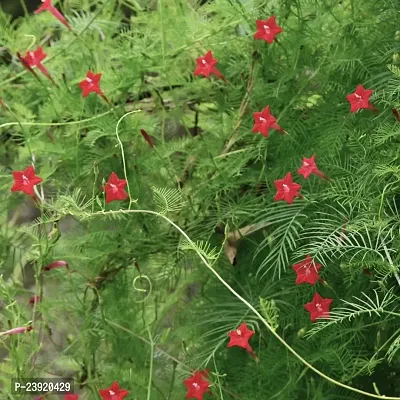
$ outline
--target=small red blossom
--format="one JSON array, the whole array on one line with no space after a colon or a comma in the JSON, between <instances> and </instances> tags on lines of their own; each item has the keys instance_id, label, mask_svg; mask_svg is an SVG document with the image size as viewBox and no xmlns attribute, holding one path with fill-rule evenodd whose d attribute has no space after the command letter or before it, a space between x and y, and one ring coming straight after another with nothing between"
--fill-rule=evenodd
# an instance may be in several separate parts
<instances>
[{"instance_id":1,"label":"small red blossom","mask_svg":"<svg viewBox=\"0 0 400 400\"><path fill-rule=\"evenodd\" d=\"M77 400L79 399L79 395L73 394L65 394L64 399L65 400Z\"/></svg>"},{"instance_id":2,"label":"small red blossom","mask_svg":"<svg viewBox=\"0 0 400 400\"><path fill-rule=\"evenodd\" d=\"M221 73L215 66L216 65L218 61L214 59L211 51L209 51L202 57L196 58L197 67L196 68L193 75L197 76L202 75L208 78L210 74L214 74L215 75L219 78L225 81L227 80L225 78Z\"/></svg>"},{"instance_id":3,"label":"small red blossom","mask_svg":"<svg viewBox=\"0 0 400 400\"><path fill-rule=\"evenodd\" d=\"M56 19L57 19L69 29L72 30L70 26L65 18L59 10L53 6L52 1L53 0L41 0L43 4L33 13L37 14L40 13L44 11L50 11Z\"/></svg>"},{"instance_id":4,"label":"small red blossom","mask_svg":"<svg viewBox=\"0 0 400 400\"><path fill-rule=\"evenodd\" d=\"M304 283L308 283L314 285L317 281L321 279L318 273L322 266L321 264L315 263L310 255L307 255L305 259L299 263L293 265L292 268L296 272L297 276L295 283L297 285Z\"/></svg>"},{"instance_id":5,"label":"small red blossom","mask_svg":"<svg viewBox=\"0 0 400 400\"><path fill-rule=\"evenodd\" d=\"M0 336L9 335L21 334L22 333L29 332L34 328L31 326L27 326L29 327L19 327L15 328L2 332L0 332Z\"/></svg>"},{"instance_id":6,"label":"small red blossom","mask_svg":"<svg viewBox=\"0 0 400 400\"><path fill-rule=\"evenodd\" d=\"M140 131L143 137L152 149L153 147L154 149L154 145L151 138L148 134L144 129L141 129Z\"/></svg>"},{"instance_id":7,"label":"small red blossom","mask_svg":"<svg viewBox=\"0 0 400 400\"><path fill-rule=\"evenodd\" d=\"M127 185L127 181L123 179L119 179L117 175L113 172L112 172L106 185L102 189L106 194L106 203L109 203L115 200L124 200L128 198L128 195L124 189Z\"/></svg>"},{"instance_id":8,"label":"small red blossom","mask_svg":"<svg viewBox=\"0 0 400 400\"><path fill-rule=\"evenodd\" d=\"M261 133L264 137L268 137L270 128L277 130L281 132L285 132L276 122L276 118L271 115L269 106L266 106L263 111L253 113L254 125L252 131L254 133Z\"/></svg>"},{"instance_id":9,"label":"small red blossom","mask_svg":"<svg viewBox=\"0 0 400 400\"><path fill-rule=\"evenodd\" d=\"M110 387L106 389L102 389L98 391L103 400L123 400L129 393L129 391L121 389L117 382L115 380Z\"/></svg>"},{"instance_id":10,"label":"small red blossom","mask_svg":"<svg viewBox=\"0 0 400 400\"><path fill-rule=\"evenodd\" d=\"M55 83L53 79L48 71L41 62L48 56L44 52L42 47L40 47L34 51L28 51L26 52L24 57L19 56L20 60L22 63L28 70L33 72L32 67L36 67L49 79L54 83Z\"/></svg>"},{"instance_id":11,"label":"small red blossom","mask_svg":"<svg viewBox=\"0 0 400 400\"><path fill-rule=\"evenodd\" d=\"M230 342L229 342L227 347L231 347L236 346L241 347L247 350L249 353L254 354L253 350L248 342L250 338L254 335L255 332L251 330L247 327L246 323L242 323L237 329L230 332L229 331Z\"/></svg>"},{"instance_id":12,"label":"small red blossom","mask_svg":"<svg viewBox=\"0 0 400 400\"><path fill-rule=\"evenodd\" d=\"M44 271L49 271L56 268L66 267L67 270L69 270L69 267L67 262L62 260L58 260L58 261L53 262L43 268Z\"/></svg>"},{"instance_id":13,"label":"small red blossom","mask_svg":"<svg viewBox=\"0 0 400 400\"><path fill-rule=\"evenodd\" d=\"M316 165L315 158L316 160L316 155L312 155L312 157L310 158L303 157L302 164L302 165L297 171L298 174L302 175L306 179L312 174L314 174L322 178L329 180L329 178L321 171L320 171Z\"/></svg>"},{"instance_id":14,"label":"small red blossom","mask_svg":"<svg viewBox=\"0 0 400 400\"><path fill-rule=\"evenodd\" d=\"M82 90L82 95L83 97L87 97L91 92L94 92L100 95L104 94L100 88L100 82L102 74L100 73L96 74L89 70L85 79L80 82L79 85Z\"/></svg>"},{"instance_id":15,"label":"small red blossom","mask_svg":"<svg viewBox=\"0 0 400 400\"><path fill-rule=\"evenodd\" d=\"M34 295L36 296L32 296L29 301L29 304L33 304L37 303L41 301L41 297L38 295Z\"/></svg>"},{"instance_id":16,"label":"small red blossom","mask_svg":"<svg viewBox=\"0 0 400 400\"><path fill-rule=\"evenodd\" d=\"M14 179L14 183L10 191L14 192L21 191L31 196L34 196L34 186L35 186L42 182L41 178L35 175L35 171L33 166L28 166L25 170L21 171L14 171L13 174Z\"/></svg>"},{"instance_id":17,"label":"small red blossom","mask_svg":"<svg viewBox=\"0 0 400 400\"><path fill-rule=\"evenodd\" d=\"M291 173L289 171L284 178L279 180L275 180L274 182L277 192L274 198L274 201L284 200L289 204L293 203L295 197L302 198L299 192L302 186L294 182L293 182Z\"/></svg>"},{"instance_id":18,"label":"small red blossom","mask_svg":"<svg viewBox=\"0 0 400 400\"><path fill-rule=\"evenodd\" d=\"M210 384L206 379L202 379L208 377L208 373L205 371L196 371L191 377L184 380L184 384L187 388L186 399L190 399L203 400L203 396L205 393L209 393L209 388Z\"/></svg>"},{"instance_id":19,"label":"small red blossom","mask_svg":"<svg viewBox=\"0 0 400 400\"><path fill-rule=\"evenodd\" d=\"M400 115L397 109L396 108L392 108L392 112L394 115L397 121L400 122Z\"/></svg>"},{"instance_id":20,"label":"small red blossom","mask_svg":"<svg viewBox=\"0 0 400 400\"><path fill-rule=\"evenodd\" d=\"M370 109L376 112L379 111L368 101L374 90L365 89L361 84L356 87L356 91L346 96L346 97L349 102L351 106L350 112L354 113L360 109Z\"/></svg>"},{"instance_id":21,"label":"small red blossom","mask_svg":"<svg viewBox=\"0 0 400 400\"><path fill-rule=\"evenodd\" d=\"M257 31L254 35L254 39L264 40L270 44L275 40L275 36L284 31L281 27L276 24L276 17L272 15L269 19L265 20L256 20Z\"/></svg>"},{"instance_id":22,"label":"small red blossom","mask_svg":"<svg viewBox=\"0 0 400 400\"><path fill-rule=\"evenodd\" d=\"M313 322L318 318L324 317L323 318L329 319L329 310L330 306L333 301L333 299L325 299L321 297L318 293L315 293L313 299L310 303L305 304L304 307L308 312L309 310L311 321Z\"/></svg>"}]
</instances>

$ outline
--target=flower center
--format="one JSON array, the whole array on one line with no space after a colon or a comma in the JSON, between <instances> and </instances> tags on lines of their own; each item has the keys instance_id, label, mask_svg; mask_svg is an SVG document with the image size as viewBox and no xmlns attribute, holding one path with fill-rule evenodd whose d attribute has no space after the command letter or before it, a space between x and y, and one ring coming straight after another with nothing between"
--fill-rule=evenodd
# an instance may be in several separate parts
<instances>
[{"instance_id":1,"label":"flower center","mask_svg":"<svg viewBox=\"0 0 400 400\"><path fill-rule=\"evenodd\" d=\"M200 389L200 385L198 383L194 382L192 385L196 390Z\"/></svg>"},{"instance_id":2,"label":"flower center","mask_svg":"<svg viewBox=\"0 0 400 400\"><path fill-rule=\"evenodd\" d=\"M29 179L24 175L22 175L23 183L24 185L28 185L29 183Z\"/></svg>"},{"instance_id":3,"label":"flower center","mask_svg":"<svg viewBox=\"0 0 400 400\"><path fill-rule=\"evenodd\" d=\"M359 99L363 98L359 95L355 93L355 97Z\"/></svg>"},{"instance_id":4,"label":"flower center","mask_svg":"<svg viewBox=\"0 0 400 400\"><path fill-rule=\"evenodd\" d=\"M207 63L203 58L201 61L203 65L206 65Z\"/></svg>"},{"instance_id":5,"label":"flower center","mask_svg":"<svg viewBox=\"0 0 400 400\"><path fill-rule=\"evenodd\" d=\"M91 79L87 77L86 80L88 83L92 83L92 79Z\"/></svg>"},{"instance_id":6,"label":"flower center","mask_svg":"<svg viewBox=\"0 0 400 400\"><path fill-rule=\"evenodd\" d=\"M317 302L316 307L319 312L323 311L322 307L320 303L318 303Z\"/></svg>"},{"instance_id":7,"label":"flower center","mask_svg":"<svg viewBox=\"0 0 400 400\"><path fill-rule=\"evenodd\" d=\"M303 162L303 164L306 168L307 167L310 165L308 162Z\"/></svg>"},{"instance_id":8,"label":"flower center","mask_svg":"<svg viewBox=\"0 0 400 400\"><path fill-rule=\"evenodd\" d=\"M109 390L109 394L112 396L116 395L114 394L116 393L111 390Z\"/></svg>"},{"instance_id":9,"label":"flower center","mask_svg":"<svg viewBox=\"0 0 400 400\"><path fill-rule=\"evenodd\" d=\"M259 117L259 121L262 122L266 122L266 119L262 117Z\"/></svg>"},{"instance_id":10,"label":"flower center","mask_svg":"<svg viewBox=\"0 0 400 400\"><path fill-rule=\"evenodd\" d=\"M116 193L118 190L117 186L115 184L111 184L110 182L111 191L114 193Z\"/></svg>"},{"instance_id":11,"label":"flower center","mask_svg":"<svg viewBox=\"0 0 400 400\"><path fill-rule=\"evenodd\" d=\"M271 31L269 27L270 26L264 25L263 26L263 27L266 33L270 33Z\"/></svg>"},{"instance_id":12,"label":"flower center","mask_svg":"<svg viewBox=\"0 0 400 400\"><path fill-rule=\"evenodd\" d=\"M239 336L243 335L242 334L241 330L239 329L236 330L236 331Z\"/></svg>"},{"instance_id":13,"label":"flower center","mask_svg":"<svg viewBox=\"0 0 400 400\"><path fill-rule=\"evenodd\" d=\"M284 184L283 183L283 188L286 193L291 191L290 190L290 189L288 185Z\"/></svg>"}]
</instances>

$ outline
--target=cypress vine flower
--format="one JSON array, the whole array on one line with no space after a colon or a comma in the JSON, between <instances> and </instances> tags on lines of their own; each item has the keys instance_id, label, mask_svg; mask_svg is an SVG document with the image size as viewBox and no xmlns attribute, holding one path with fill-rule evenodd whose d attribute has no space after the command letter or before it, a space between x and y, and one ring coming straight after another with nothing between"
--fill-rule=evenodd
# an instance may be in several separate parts
<instances>
[{"instance_id":1,"label":"cypress vine flower","mask_svg":"<svg viewBox=\"0 0 400 400\"><path fill-rule=\"evenodd\" d=\"M106 194L106 203L109 203L115 200L124 200L128 198L128 193L123 189L127 186L127 181L123 179L119 179L117 175L113 172L112 172L105 186L102 187L102 189Z\"/></svg>"},{"instance_id":2,"label":"cypress vine flower","mask_svg":"<svg viewBox=\"0 0 400 400\"><path fill-rule=\"evenodd\" d=\"M254 351L253 350L248 342L250 338L254 335L255 332L251 330L247 327L246 323L242 323L237 329L230 332L229 331L230 342L229 342L227 347L231 347L236 346L241 347L247 350L250 354L254 355Z\"/></svg>"},{"instance_id":3,"label":"cypress vine flower","mask_svg":"<svg viewBox=\"0 0 400 400\"><path fill-rule=\"evenodd\" d=\"M34 295L36 296L32 296L29 301L29 304L33 304L37 303L41 301L41 297L38 295Z\"/></svg>"},{"instance_id":4,"label":"cypress vine flower","mask_svg":"<svg viewBox=\"0 0 400 400\"><path fill-rule=\"evenodd\" d=\"M370 109L376 112L379 111L368 101L374 91L370 89L365 89L361 84L356 87L356 91L346 96L346 97L349 102L351 106L350 112L354 113L360 109Z\"/></svg>"},{"instance_id":5,"label":"cypress vine flower","mask_svg":"<svg viewBox=\"0 0 400 400\"><path fill-rule=\"evenodd\" d=\"M129 391L122 389L121 388L115 380L110 387L106 389L100 389L99 392L100 395L103 400L123 400L129 393Z\"/></svg>"},{"instance_id":6,"label":"cypress vine flower","mask_svg":"<svg viewBox=\"0 0 400 400\"><path fill-rule=\"evenodd\" d=\"M304 283L308 283L314 285L317 281L321 279L318 273L322 266L322 265L313 261L312 257L308 254L304 260L292 266L293 270L296 272L297 276L295 283L297 285Z\"/></svg>"},{"instance_id":7,"label":"cypress vine flower","mask_svg":"<svg viewBox=\"0 0 400 400\"><path fill-rule=\"evenodd\" d=\"M14 192L21 191L31 196L34 196L34 186L42 182L41 178L35 175L35 171L33 166L28 166L25 170L21 171L14 171L13 174L14 179L14 183L10 191Z\"/></svg>"},{"instance_id":8,"label":"cypress vine flower","mask_svg":"<svg viewBox=\"0 0 400 400\"><path fill-rule=\"evenodd\" d=\"M274 198L274 201L284 200L289 204L293 203L295 197L302 198L299 192L302 186L294 182L293 182L291 173L289 171L284 178L279 180L275 180L274 182L277 192Z\"/></svg>"},{"instance_id":9,"label":"cypress vine flower","mask_svg":"<svg viewBox=\"0 0 400 400\"><path fill-rule=\"evenodd\" d=\"M62 260L60 260L51 263L43 268L44 271L49 271L56 268L66 267L67 270L69 270L69 267L67 262Z\"/></svg>"},{"instance_id":10,"label":"cypress vine flower","mask_svg":"<svg viewBox=\"0 0 400 400\"><path fill-rule=\"evenodd\" d=\"M73 394L65 394L64 399L65 400L77 400L79 399L79 395Z\"/></svg>"},{"instance_id":11,"label":"cypress vine flower","mask_svg":"<svg viewBox=\"0 0 400 400\"><path fill-rule=\"evenodd\" d=\"M208 377L208 373L205 371L196 371L191 377L184 380L184 384L187 388L186 399L190 399L203 400L203 396L205 393L209 393L209 387L210 385L208 380L204 379Z\"/></svg>"},{"instance_id":12,"label":"cypress vine flower","mask_svg":"<svg viewBox=\"0 0 400 400\"><path fill-rule=\"evenodd\" d=\"M30 332L33 328L32 326L27 326L29 327L19 327L15 328L2 332L0 332L0 336L9 335L21 334L26 332Z\"/></svg>"},{"instance_id":13,"label":"cypress vine flower","mask_svg":"<svg viewBox=\"0 0 400 400\"><path fill-rule=\"evenodd\" d=\"M285 132L276 122L276 118L271 115L269 106L267 106L261 112L257 112L253 113L254 125L252 131L254 133L261 133L264 137L268 137L270 128L277 130L281 132Z\"/></svg>"},{"instance_id":14,"label":"cypress vine flower","mask_svg":"<svg viewBox=\"0 0 400 400\"><path fill-rule=\"evenodd\" d=\"M69 29L72 30L70 26L65 18L59 10L53 6L52 1L53 0L41 0L43 4L33 13L37 14L40 13L44 11L50 11L55 18L57 19Z\"/></svg>"},{"instance_id":15,"label":"cypress vine flower","mask_svg":"<svg viewBox=\"0 0 400 400\"><path fill-rule=\"evenodd\" d=\"M269 19L265 20L256 20L257 31L254 35L254 39L263 40L270 44L275 40L275 36L284 31L281 27L276 24L276 17L272 15Z\"/></svg>"},{"instance_id":16,"label":"cypress vine flower","mask_svg":"<svg viewBox=\"0 0 400 400\"><path fill-rule=\"evenodd\" d=\"M88 96L92 92L96 93L102 97L107 103L111 103L110 102L107 98L102 91L100 87L100 82L102 74L100 73L96 74L89 70L85 79L80 82L79 85L82 90L82 95L84 98Z\"/></svg>"},{"instance_id":17,"label":"cypress vine flower","mask_svg":"<svg viewBox=\"0 0 400 400\"><path fill-rule=\"evenodd\" d=\"M310 158L306 158L304 157L302 161L302 165L297 171L298 174L302 175L306 179L312 174L314 174L322 178L329 180L329 179L324 173L320 171L316 165L315 158L316 160L316 155L314 155Z\"/></svg>"},{"instance_id":18,"label":"cypress vine flower","mask_svg":"<svg viewBox=\"0 0 400 400\"><path fill-rule=\"evenodd\" d=\"M225 78L221 73L215 66L216 65L218 61L214 59L211 51L209 51L202 57L196 58L196 60L197 66L194 72L194 75L197 76L202 75L208 78L209 78L210 74L214 74L215 75L219 78L225 81L227 80Z\"/></svg>"},{"instance_id":19,"label":"cypress vine flower","mask_svg":"<svg viewBox=\"0 0 400 400\"><path fill-rule=\"evenodd\" d=\"M329 310L330 306L333 301L334 300L330 298L326 299L322 298L318 293L315 293L313 299L310 303L305 304L304 307L308 312L309 310L311 321L313 322L318 318L322 318L329 319Z\"/></svg>"},{"instance_id":20,"label":"cypress vine flower","mask_svg":"<svg viewBox=\"0 0 400 400\"><path fill-rule=\"evenodd\" d=\"M55 83L53 79L48 71L41 62L48 56L44 52L42 47L40 47L34 51L28 51L26 52L24 57L21 57L18 52L17 55L18 55L20 60L27 69L31 72L33 72L33 71L32 67L36 66L44 75L54 83Z\"/></svg>"},{"instance_id":21,"label":"cypress vine flower","mask_svg":"<svg viewBox=\"0 0 400 400\"><path fill-rule=\"evenodd\" d=\"M153 147L154 149L154 145L151 138L148 134L144 129L141 129L140 131L143 137L152 149Z\"/></svg>"}]
</instances>

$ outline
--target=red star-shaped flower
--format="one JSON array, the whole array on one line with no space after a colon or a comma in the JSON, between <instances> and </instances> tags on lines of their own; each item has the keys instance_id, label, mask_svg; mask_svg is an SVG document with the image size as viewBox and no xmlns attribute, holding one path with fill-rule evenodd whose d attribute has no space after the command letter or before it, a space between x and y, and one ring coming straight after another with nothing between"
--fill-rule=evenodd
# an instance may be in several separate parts
<instances>
[{"instance_id":1,"label":"red star-shaped flower","mask_svg":"<svg viewBox=\"0 0 400 400\"><path fill-rule=\"evenodd\" d=\"M354 93L350 94L346 96L347 100L349 101L351 106L351 110L349 110L353 113L360 109L367 109L376 110L374 106L369 102L369 99L373 92L373 90L367 89L369 90L365 89L361 84L359 85L358 85Z\"/></svg>"},{"instance_id":2,"label":"red star-shaped flower","mask_svg":"<svg viewBox=\"0 0 400 400\"><path fill-rule=\"evenodd\" d=\"M229 342L227 347L231 347L236 346L241 347L245 349L250 353L253 354L253 350L248 342L250 338L254 335L255 332L251 330L247 327L246 323L242 323L237 329L230 332L229 331L230 342Z\"/></svg>"},{"instance_id":3,"label":"red star-shaped flower","mask_svg":"<svg viewBox=\"0 0 400 400\"><path fill-rule=\"evenodd\" d=\"M79 395L73 394L65 394L64 399L65 400L77 400L79 399Z\"/></svg>"},{"instance_id":4,"label":"red star-shaped flower","mask_svg":"<svg viewBox=\"0 0 400 400\"><path fill-rule=\"evenodd\" d=\"M276 118L271 115L269 105L262 111L253 113L254 123L253 127L252 132L257 133L261 133L263 136L268 137L270 128L283 132L283 130L276 122Z\"/></svg>"},{"instance_id":5,"label":"red star-shaped flower","mask_svg":"<svg viewBox=\"0 0 400 400\"><path fill-rule=\"evenodd\" d=\"M279 180L275 180L274 182L277 192L274 198L274 201L284 200L289 204L293 203L295 197L302 198L299 192L302 186L294 182L293 182L291 173L289 171L284 178Z\"/></svg>"},{"instance_id":6,"label":"red star-shaped flower","mask_svg":"<svg viewBox=\"0 0 400 400\"><path fill-rule=\"evenodd\" d=\"M321 297L318 293L315 293L313 299L310 303L305 304L304 307L306 310L310 312L311 321L313 322L318 318L324 317L325 318L329 318L329 310L330 306L333 301L333 299L325 299Z\"/></svg>"},{"instance_id":7,"label":"red star-shaped flower","mask_svg":"<svg viewBox=\"0 0 400 400\"><path fill-rule=\"evenodd\" d=\"M115 380L110 387L106 389L102 389L98 391L103 400L123 400L129 393L129 391L121 389L117 382Z\"/></svg>"},{"instance_id":8,"label":"red star-shaped flower","mask_svg":"<svg viewBox=\"0 0 400 400\"><path fill-rule=\"evenodd\" d=\"M48 71L41 62L48 56L44 52L42 47L40 47L34 51L28 51L26 52L24 57L19 56L20 60L26 68L27 68L30 72L32 67L36 66L45 76L52 80L51 76Z\"/></svg>"},{"instance_id":9,"label":"red star-shaped flower","mask_svg":"<svg viewBox=\"0 0 400 400\"><path fill-rule=\"evenodd\" d=\"M282 28L276 24L276 17L272 15L269 19L265 20L256 20L257 31L254 35L254 38L257 39L264 40L270 44L275 40L275 36L280 33L284 31L283 30Z\"/></svg>"},{"instance_id":10,"label":"red star-shaped flower","mask_svg":"<svg viewBox=\"0 0 400 400\"><path fill-rule=\"evenodd\" d=\"M35 14L42 13L40 12L46 11L50 11L53 15L56 18L69 29L71 30L70 26L65 18L59 10L53 6L52 1L53 0L41 0L43 4L35 11Z\"/></svg>"},{"instance_id":11,"label":"red star-shaped flower","mask_svg":"<svg viewBox=\"0 0 400 400\"><path fill-rule=\"evenodd\" d=\"M206 371L196 371L191 377L184 380L184 384L187 388L186 399L190 399L203 400L203 396L205 393L209 393L209 389L210 383L202 377L206 378L208 375Z\"/></svg>"},{"instance_id":12,"label":"red star-shaped flower","mask_svg":"<svg viewBox=\"0 0 400 400\"><path fill-rule=\"evenodd\" d=\"M127 182L123 179L119 179L116 174L112 172L107 183L106 182L105 190L103 186L102 189L106 194L106 203L109 203L115 200L124 200L129 197L128 196L128 195L124 189L126 186Z\"/></svg>"},{"instance_id":13,"label":"red star-shaped flower","mask_svg":"<svg viewBox=\"0 0 400 400\"><path fill-rule=\"evenodd\" d=\"M10 191L14 192L21 191L31 196L34 196L34 186L42 182L41 178L35 175L35 171L33 166L28 166L25 170L21 171L14 171L13 174L14 179L14 183Z\"/></svg>"},{"instance_id":14,"label":"red star-shaped flower","mask_svg":"<svg viewBox=\"0 0 400 400\"><path fill-rule=\"evenodd\" d=\"M197 66L194 72L194 75L197 76L202 75L208 78L211 74L213 74L220 78L220 79L225 80L224 76L221 73L215 66L216 65L218 61L214 59L211 51L208 51L205 55L205 56L197 58L196 59Z\"/></svg>"},{"instance_id":15,"label":"red star-shaped flower","mask_svg":"<svg viewBox=\"0 0 400 400\"><path fill-rule=\"evenodd\" d=\"M314 155L310 158L306 158L304 157L302 161L302 165L297 171L298 174L302 175L306 179L312 174L314 174L325 179L330 179L321 171L320 171L316 165L315 158L316 160L316 155Z\"/></svg>"},{"instance_id":16,"label":"red star-shaped flower","mask_svg":"<svg viewBox=\"0 0 400 400\"><path fill-rule=\"evenodd\" d=\"M321 264L314 262L310 255L307 255L305 259L299 263L293 265L293 270L297 273L296 283L297 285L303 283L308 283L314 285L317 281L321 279L318 273L322 266Z\"/></svg>"},{"instance_id":17,"label":"red star-shaped flower","mask_svg":"<svg viewBox=\"0 0 400 400\"><path fill-rule=\"evenodd\" d=\"M100 82L102 74L100 73L96 74L91 71L88 71L86 78L79 83L80 88L82 89L82 95L83 97L87 97L91 92L94 92L100 95L104 95L101 89L100 88Z\"/></svg>"}]
</instances>

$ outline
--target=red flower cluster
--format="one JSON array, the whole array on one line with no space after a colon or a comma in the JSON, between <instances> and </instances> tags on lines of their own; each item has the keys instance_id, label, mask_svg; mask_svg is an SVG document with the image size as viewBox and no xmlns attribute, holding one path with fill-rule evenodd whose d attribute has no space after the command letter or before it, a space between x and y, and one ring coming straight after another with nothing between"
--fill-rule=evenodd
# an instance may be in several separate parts
<instances>
[{"instance_id":1,"label":"red flower cluster","mask_svg":"<svg viewBox=\"0 0 400 400\"><path fill-rule=\"evenodd\" d=\"M315 262L309 254L308 254L304 260L298 263L293 265L293 270L297 273L296 284L298 285L304 283L308 283L312 285L315 285L317 281L323 281L318 272L322 268L321 264ZM318 318L329 318L329 308L334 299L325 299L321 297L318 293L315 293L312 301L304 306L305 309L310 312L311 321L314 322Z\"/></svg>"},{"instance_id":2,"label":"red flower cluster","mask_svg":"<svg viewBox=\"0 0 400 400\"><path fill-rule=\"evenodd\" d=\"M322 280L319 274L322 265L314 261L308 253L305 259L291 266L296 273L296 285L306 283L313 285ZM293 181L292 175L289 171L285 177L274 181L277 192L273 201L285 200L288 204L292 204L295 198L302 198L300 191L303 186ZM34 166L29 166L24 171L13 171L14 181L11 191L21 191L33 197L35 186L41 183L42 179L35 175ZM195 371L192 376L184 380L184 384L187 388L187 399L203 400L204 393L209 393L208 371ZM271 128L285 134L284 130L279 126L276 119L271 113L269 104L260 112L253 112L254 123L252 133L260 133L267 139ZM283 30L276 22L276 17L272 16L266 20L256 20L256 31L253 38L272 44ZM116 200L123 201L129 197L125 189L127 181L119 178L113 171L106 183L101 189L105 192L106 204ZM226 83L224 75L216 67L218 61L214 58L211 49L202 57L196 58L196 68L193 75L209 78L212 74ZM360 83L354 92L346 96L350 104L350 111L354 113L361 109L369 109L375 112L379 112L369 101L374 90L364 88ZM228 333L230 338L227 348L236 346L245 349L256 359L256 355L248 342L255 332L247 327L245 321L236 329ZM37 67L43 74L54 82L51 76L42 63L46 55L41 47L33 51L27 51L23 57L16 53L23 65L31 72L36 75L32 68ZM305 310L309 311L312 323L318 318L329 318L329 309L333 299L324 299L316 292L311 302L304 305ZM79 83L84 98L93 92L102 97L105 101L109 102L100 87L101 73L94 73L89 70L85 79ZM296 172L307 180L312 174L329 181L329 178L316 166L316 154L309 158L303 157L301 165ZM109 388L98 390L102 400L122 400L130 393L126 390L121 389L117 382L113 382ZM69 29L71 29L66 19L52 4L52 0L42 0L42 5L35 13L49 11L57 19ZM32 327L19 327L0 333L0 335L17 334L30 331ZM66 266L68 270L67 261L56 261L44 267L45 271ZM147 131L141 130L142 135L150 146L155 147ZM80 395L66 394L63 400L78 400ZM33 296L28 303L33 304L41 300L39 296ZM393 108L394 116L400 121L399 113Z\"/></svg>"}]
</instances>

